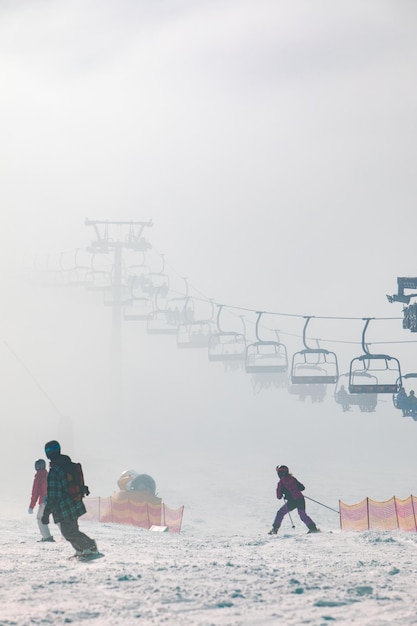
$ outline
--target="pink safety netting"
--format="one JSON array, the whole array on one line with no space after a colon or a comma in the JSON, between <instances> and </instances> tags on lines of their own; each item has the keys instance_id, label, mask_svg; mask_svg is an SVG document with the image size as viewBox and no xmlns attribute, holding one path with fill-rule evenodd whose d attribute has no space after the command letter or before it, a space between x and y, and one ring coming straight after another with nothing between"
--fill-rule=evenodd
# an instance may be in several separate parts
<instances>
[{"instance_id":1,"label":"pink safety netting","mask_svg":"<svg viewBox=\"0 0 417 626\"><path fill-rule=\"evenodd\" d=\"M363 531L368 529L375 530L401 530L415 532L417 531L416 513L417 509L417 498L412 495L403 500L394 496L389 500L380 502L367 498L356 504L348 505L339 500L340 520L341 530Z\"/></svg>"},{"instance_id":2,"label":"pink safety netting","mask_svg":"<svg viewBox=\"0 0 417 626\"><path fill-rule=\"evenodd\" d=\"M143 528L148 529L153 525L158 526L167 526L169 531L173 533L180 533L182 522L184 506L177 509L172 509L163 503L137 502L128 499L121 501L111 497L105 498L99 497L84 499L87 512L82 519L88 521L96 521L106 523L117 523L131 525Z\"/></svg>"}]
</instances>

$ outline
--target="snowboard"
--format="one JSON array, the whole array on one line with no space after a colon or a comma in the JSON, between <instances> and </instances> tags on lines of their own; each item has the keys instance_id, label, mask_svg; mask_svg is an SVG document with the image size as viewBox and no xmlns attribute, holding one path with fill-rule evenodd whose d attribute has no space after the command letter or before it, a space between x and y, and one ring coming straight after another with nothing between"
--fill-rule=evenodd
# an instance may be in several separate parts
<instances>
[{"instance_id":1,"label":"snowboard","mask_svg":"<svg viewBox=\"0 0 417 626\"><path fill-rule=\"evenodd\" d=\"M95 553L97 554L93 554L86 556L83 557L75 554L69 557L68 556L68 560L73 561L87 562L93 560L106 556L102 553Z\"/></svg>"},{"instance_id":2,"label":"snowboard","mask_svg":"<svg viewBox=\"0 0 417 626\"><path fill-rule=\"evenodd\" d=\"M88 562L96 559L101 558L105 556L103 553L98 552L98 553L93 554L86 556L80 556L76 557L77 560L81 562Z\"/></svg>"}]
</instances>

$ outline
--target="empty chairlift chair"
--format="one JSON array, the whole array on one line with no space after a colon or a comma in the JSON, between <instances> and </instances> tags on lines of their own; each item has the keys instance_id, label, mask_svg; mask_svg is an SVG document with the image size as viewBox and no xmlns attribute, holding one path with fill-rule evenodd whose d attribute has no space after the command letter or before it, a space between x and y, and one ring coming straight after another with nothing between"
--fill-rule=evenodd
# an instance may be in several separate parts
<instances>
[{"instance_id":1,"label":"empty chairlift chair","mask_svg":"<svg viewBox=\"0 0 417 626\"><path fill-rule=\"evenodd\" d=\"M371 318L367 318L362 335L362 346L364 354L354 358L351 362L349 376L349 393L354 394L372 394L387 393L394 394L398 393L401 387L401 370L399 361L394 357L384 354L371 354L368 350L365 340L366 331Z\"/></svg>"},{"instance_id":2,"label":"empty chairlift chair","mask_svg":"<svg viewBox=\"0 0 417 626\"><path fill-rule=\"evenodd\" d=\"M270 340L266 341L260 338L260 321L263 313L258 311L258 315L255 328L256 341L249 344L246 349L245 367L245 371L252 376L252 385L255 392L262 389L287 387L288 383L287 375L288 369L288 359L286 346L278 340L274 341Z\"/></svg>"},{"instance_id":3,"label":"empty chairlift chair","mask_svg":"<svg viewBox=\"0 0 417 626\"><path fill-rule=\"evenodd\" d=\"M218 305L217 322L217 331L211 334L208 345L208 359L213 362L223 362L227 363L234 362L244 362L246 358L246 341L245 332L241 333L232 331L226 331L220 327L220 315L224 305ZM245 323L242 318L243 325Z\"/></svg>"},{"instance_id":4,"label":"empty chairlift chair","mask_svg":"<svg viewBox=\"0 0 417 626\"><path fill-rule=\"evenodd\" d=\"M291 373L291 383L294 385L319 385L336 384L338 379L339 374L337 357L335 353L331 351L317 347L313 348L308 347L306 341L306 332L308 324L311 318L309 316L306 320L303 331L303 339L304 349L293 354Z\"/></svg>"}]
</instances>

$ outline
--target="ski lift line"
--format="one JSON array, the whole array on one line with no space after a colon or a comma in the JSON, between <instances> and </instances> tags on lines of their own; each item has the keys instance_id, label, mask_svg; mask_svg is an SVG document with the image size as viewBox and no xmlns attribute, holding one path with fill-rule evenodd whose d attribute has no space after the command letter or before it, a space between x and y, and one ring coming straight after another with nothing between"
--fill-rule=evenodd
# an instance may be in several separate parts
<instances>
[{"instance_id":1,"label":"ski lift line","mask_svg":"<svg viewBox=\"0 0 417 626\"><path fill-rule=\"evenodd\" d=\"M233 305L217 303L205 297L204 298L200 298L193 296L194 300L202 302L209 302L228 309L231 315L236 315L230 309L241 311L258 313L258 310ZM369 318L343 317L332 317L308 316L296 314L275 313L264 311L264 314L303 318L310 317L317 319L348 320L367 319ZM351 345L361 345L360 341L353 341L333 339L317 338L313 337L312 339L316 341L322 341L328 343L337 343ZM367 342L371 345L388 344L413 343L417 343L417 340L402 340L398 341ZM280 330L281 334L289 337L300 338L303 336L295 333L290 333ZM384 320L402 320L402 318L395 318L370 318L377 321ZM180 296L185 295L181 292L174 289L170 289L170 293ZM68 252L83 250L85 248L76 248ZM177 272L176 272L179 277L185 278ZM167 266L172 267L169 263L165 262ZM247 321L250 323L255 324L255 322Z\"/></svg>"},{"instance_id":2,"label":"ski lift line","mask_svg":"<svg viewBox=\"0 0 417 626\"><path fill-rule=\"evenodd\" d=\"M362 345L362 341L358 341L335 339L327 339L323 338L311 337L312 341L328 343L337 343L351 345ZM393 344L402 343L417 343L417 340L404 340L400 341L394 341L368 342L368 345L373 345L393 343ZM286 336L298 339L302 338L302 335L295 333L290 333L282 330L278 330L279 333ZM248 323L254 326L256 325L256 321L248 320ZM269 329L261 324L260 327L265 328ZM274 328L275 332L278 331Z\"/></svg>"},{"instance_id":3,"label":"ski lift line","mask_svg":"<svg viewBox=\"0 0 417 626\"><path fill-rule=\"evenodd\" d=\"M363 320L370 319L378 321L398 320L402 320L404 318L396 317L376 317L370 318L358 317L336 316L312 316L279 312L265 311L261 311L254 309L224 304L224 306L228 308L232 308L245 311L250 312L257 314L261 313L265 315L281 316L288 317L293 317L305 319L332 320Z\"/></svg>"},{"instance_id":4,"label":"ski lift line","mask_svg":"<svg viewBox=\"0 0 417 626\"><path fill-rule=\"evenodd\" d=\"M312 319L344 320L363 320L368 318L360 317L332 316L318 316L297 314L262 310L239 306L222 303L214 302L218 306L223 306L229 309L234 309L244 311L258 315L260 313L267 315L279 316L288 317L293 317L305 319L309 318ZM389 318L371 318L378 320L402 320L402 318L394 317Z\"/></svg>"},{"instance_id":5,"label":"ski lift line","mask_svg":"<svg viewBox=\"0 0 417 626\"><path fill-rule=\"evenodd\" d=\"M390 321L401 320L404 318L398 317L360 317L338 316L323 316L305 315L271 311L255 309L222 303L215 302L214 302L218 307L221 303L224 307L231 309L241 310L257 314L261 313L265 315L281 316L286 317L293 317L305 319L332 320L359 320L363 321L368 319L378 321Z\"/></svg>"},{"instance_id":6,"label":"ski lift line","mask_svg":"<svg viewBox=\"0 0 417 626\"><path fill-rule=\"evenodd\" d=\"M392 344L409 343L417 343L417 340L402 340L398 341L385 341L373 342L369 342L369 345L388 344Z\"/></svg>"},{"instance_id":7,"label":"ski lift line","mask_svg":"<svg viewBox=\"0 0 417 626\"><path fill-rule=\"evenodd\" d=\"M196 293L200 294L200 298L194 297L194 299L204 302L211 303L218 306L221 304L228 309L233 309L257 314L261 312L266 315L301 318L312 318L322 320L364 320L389 321L395 321L402 320L402 317L374 317L338 316L319 316L298 314L273 311L260 311L257 309L235 305L231 305L223 303L219 303L212 298L210 298L191 283L188 284ZM154 248L157 253L163 258L165 264L176 273L179 277L183 277L170 263L165 260L164 256L158 250ZM138 224L153 225L152 222L147 223L127 221L125 222L117 222L120 224ZM95 224L107 224L112 223L104 221L100 222L95 220ZM87 219L85 223L89 223L93 221Z\"/></svg>"},{"instance_id":8,"label":"ski lift line","mask_svg":"<svg viewBox=\"0 0 417 626\"><path fill-rule=\"evenodd\" d=\"M3 343L19 363L37 387L45 397L60 417L63 418L64 416L50 397L47 393L39 383L35 377L23 361L16 353L6 341L3 341Z\"/></svg>"},{"instance_id":9,"label":"ski lift line","mask_svg":"<svg viewBox=\"0 0 417 626\"><path fill-rule=\"evenodd\" d=\"M134 225L153 226L153 221L151 220L146 221L124 220L91 220L87 217L85 220L85 225L92 225L96 224L105 225L117 225L115 226L127 225L129 226Z\"/></svg>"},{"instance_id":10,"label":"ski lift line","mask_svg":"<svg viewBox=\"0 0 417 626\"><path fill-rule=\"evenodd\" d=\"M362 317L358 318L359 317L330 316L309 316L297 314L279 312L265 311L258 311L260 310L240 306L227 304L218 302L213 299L209 298L192 284L188 283L191 287L202 296L202 301L211 302L217 306L223 306L229 309L233 309L255 313L257 314L262 313L267 315L271 315L287 317L296 317L300 318L315 317L318 319L345 320L362 320L367 318ZM183 277L169 262L165 261L166 265L172 269L178 276ZM399 320L403 318L372 318L375 319L386 319ZM154 249L157 253L161 254L155 247Z\"/></svg>"},{"instance_id":11,"label":"ski lift line","mask_svg":"<svg viewBox=\"0 0 417 626\"><path fill-rule=\"evenodd\" d=\"M195 298L196 300L199 299L200 301L207 302L212 302L213 300L212 298L208 298L206 294L205 294L196 287L191 283L188 283L191 288L197 293L200 294L201 298ZM182 278L185 280L189 280L184 278L183 274L179 273L170 263L165 260L164 261L165 265L171 269L177 276ZM153 248L161 257L165 256L161 253L154 247Z\"/></svg>"},{"instance_id":12,"label":"ski lift line","mask_svg":"<svg viewBox=\"0 0 417 626\"><path fill-rule=\"evenodd\" d=\"M365 317L333 316L309 316L297 314L272 311L261 311L267 315L308 319L312 318L324 320L375 320L379 321L398 320L403 320L399 317L371 317L373 318ZM209 298L193 285L188 283L190 287L202 297L193 296L194 299L201 302L205 302L220 306L220 303L215 302L213 298ZM259 314L259 310L251 308L221 303L221 306L239 311ZM165 258L155 247L154 249L161 257L166 265L179 276L183 277L170 263L166 262ZM341 340L323 339L321 340L330 343L356 344L359 342L354 342ZM415 343L412 341L401 341L399 342L379 342L382 343ZM300 337L298 335L282 332L288 336ZM180 295L178 291L172 290L172 292ZM133 224L133 221L123 223ZM81 248L75 248L76 253ZM106 222L99 222L102 224L109 224ZM86 223L91 221L86 219ZM152 225L147 223L145 225Z\"/></svg>"},{"instance_id":13,"label":"ski lift line","mask_svg":"<svg viewBox=\"0 0 417 626\"><path fill-rule=\"evenodd\" d=\"M177 269L170 264L170 263L165 260L165 265L171 269L177 276L184 279L184 276L176 270ZM158 255L165 256L160 253L153 245L153 248Z\"/></svg>"}]
</instances>

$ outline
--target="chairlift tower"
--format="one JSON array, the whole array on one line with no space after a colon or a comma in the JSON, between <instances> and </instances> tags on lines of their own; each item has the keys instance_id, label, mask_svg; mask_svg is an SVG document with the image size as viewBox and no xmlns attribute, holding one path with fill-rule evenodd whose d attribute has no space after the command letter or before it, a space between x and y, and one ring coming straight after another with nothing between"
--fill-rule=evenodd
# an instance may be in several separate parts
<instances>
[{"instance_id":1,"label":"chairlift tower","mask_svg":"<svg viewBox=\"0 0 417 626\"><path fill-rule=\"evenodd\" d=\"M110 357L111 365L111 384L113 392L113 410L120 411L121 405L122 342L122 335L121 331L123 311L123 299L122 295L123 281L122 270L123 250L145 251L151 248L151 244L142 236L145 228L153 226L152 220L146 221L114 221L92 220L87 218L84 225L93 227L96 237L87 249L90 253L99 254L106 254L113 253L113 266L111 286L112 328Z\"/></svg>"}]
</instances>

